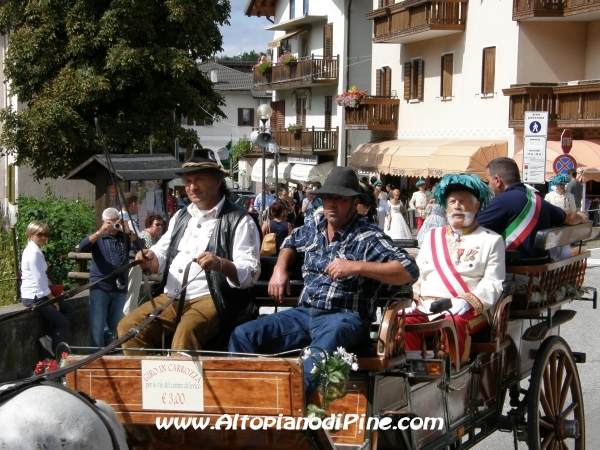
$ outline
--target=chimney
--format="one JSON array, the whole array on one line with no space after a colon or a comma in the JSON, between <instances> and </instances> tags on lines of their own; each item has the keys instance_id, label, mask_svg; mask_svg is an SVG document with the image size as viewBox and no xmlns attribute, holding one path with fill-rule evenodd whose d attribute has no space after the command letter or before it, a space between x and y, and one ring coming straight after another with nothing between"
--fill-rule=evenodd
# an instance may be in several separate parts
<instances>
[{"instance_id":1,"label":"chimney","mask_svg":"<svg viewBox=\"0 0 600 450\"><path fill-rule=\"evenodd\" d=\"M210 78L213 83L217 83L218 81L218 69L214 68L210 70Z\"/></svg>"}]
</instances>

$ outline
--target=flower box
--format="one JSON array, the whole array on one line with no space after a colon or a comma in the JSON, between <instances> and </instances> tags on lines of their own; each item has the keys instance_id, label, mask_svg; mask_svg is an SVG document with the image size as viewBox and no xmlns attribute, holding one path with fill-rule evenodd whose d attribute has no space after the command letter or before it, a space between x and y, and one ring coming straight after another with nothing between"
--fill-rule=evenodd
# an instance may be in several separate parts
<instances>
[{"instance_id":1,"label":"flower box","mask_svg":"<svg viewBox=\"0 0 600 450\"><path fill-rule=\"evenodd\" d=\"M368 97L368 91L359 91L356 86L352 86L348 91L336 96L335 98L336 102L339 106L343 106L349 108L356 108L359 106L361 99Z\"/></svg>"}]
</instances>

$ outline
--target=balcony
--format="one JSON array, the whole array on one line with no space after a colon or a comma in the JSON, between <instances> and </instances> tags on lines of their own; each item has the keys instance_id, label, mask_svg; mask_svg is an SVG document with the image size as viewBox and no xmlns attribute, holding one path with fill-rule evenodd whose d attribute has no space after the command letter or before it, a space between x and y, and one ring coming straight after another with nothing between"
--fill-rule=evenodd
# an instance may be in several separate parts
<instances>
[{"instance_id":1,"label":"balcony","mask_svg":"<svg viewBox=\"0 0 600 450\"><path fill-rule=\"evenodd\" d=\"M303 58L288 65L272 65L270 71L263 76L254 70L254 90L273 90L291 88L301 86L334 85L338 85L339 61L339 56L328 58L312 56Z\"/></svg>"},{"instance_id":2,"label":"balcony","mask_svg":"<svg viewBox=\"0 0 600 450\"><path fill-rule=\"evenodd\" d=\"M553 130L566 128L583 129L596 128L600 127L600 80L587 80L564 83L533 83L518 85L513 85L508 89L503 89L504 96L510 96L509 109L509 128L524 129L524 111L549 111L548 129Z\"/></svg>"},{"instance_id":3,"label":"balcony","mask_svg":"<svg viewBox=\"0 0 600 450\"><path fill-rule=\"evenodd\" d=\"M513 13L512 17L514 21L539 20L547 19L550 20L557 20L555 18L575 16L578 21L591 21L600 19L600 0L563 0L559 1L555 0L513 0Z\"/></svg>"},{"instance_id":4,"label":"balcony","mask_svg":"<svg viewBox=\"0 0 600 450\"><path fill-rule=\"evenodd\" d=\"M280 153L284 154L288 153L292 153L296 154L300 153L309 154L330 155L337 156L339 130L337 126L335 129L318 128L312 127L293 134L285 129L273 129L272 134L278 147ZM253 147L253 151L260 152L260 148Z\"/></svg>"},{"instance_id":5,"label":"balcony","mask_svg":"<svg viewBox=\"0 0 600 450\"><path fill-rule=\"evenodd\" d=\"M415 0L406 0L387 7L377 9L365 17L374 21L374 43L408 43L430 39L457 33L464 32L465 28L467 11L467 0L460 1L437 1Z\"/></svg>"},{"instance_id":6,"label":"balcony","mask_svg":"<svg viewBox=\"0 0 600 450\"><path fill-rule=\"evenodd\" d=\"M356 108L345 107L345 130L397 131L398 127L399 99L395 98L378 96L370 96L360 100L359 106Z\"/></svg>"}]
</instances>

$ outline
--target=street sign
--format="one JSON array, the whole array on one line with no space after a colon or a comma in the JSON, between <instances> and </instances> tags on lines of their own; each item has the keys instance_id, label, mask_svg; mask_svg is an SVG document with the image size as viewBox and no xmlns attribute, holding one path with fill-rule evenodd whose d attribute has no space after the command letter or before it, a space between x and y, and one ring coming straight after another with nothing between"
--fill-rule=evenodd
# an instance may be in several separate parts
<instances>
[{"instance_id":1,"label":"street sign","mask_svg":"<svg viewBox=\"0 0 600 450\"><path fill-rule=\"evenodd\" d=\"M536 184L537 183L545 183L546 150L546 137L524 137L523 160L523 165L522 176L523 182Z\"/></svg>"},{"instance_id":2,"label":"street sign","mask_svg":"<svg viewBox=\"0 0 600 450\"><path fill-rule=\"evenodd\" d=\"M577 162L574 157L566 153L558 156L554 161L553 165L553 169L556 174L568 174L572 171L576 169L577 165Z\"/></svg>"},{"instance_id":3,"label":"street sign","mask_svg":"<svg viewBox=\"0 0 600 450\"><path fill-rule=\"evenodd\" d=\"M524 115L524 136L547 137L548 123L548 112L526 111Z\"/></svg>"},{"instance_id":4,"label":"street sign","mask_svg":"<svg viewBox=\"0 0 600 450\"><path fill-rule=\"evenodd\" d=\"M568 154L572 148L572 141L573 137L571 131L568 129L564 129L564 130L561 136L561 147L564 153Z\"/></svg>"}]
</instances>

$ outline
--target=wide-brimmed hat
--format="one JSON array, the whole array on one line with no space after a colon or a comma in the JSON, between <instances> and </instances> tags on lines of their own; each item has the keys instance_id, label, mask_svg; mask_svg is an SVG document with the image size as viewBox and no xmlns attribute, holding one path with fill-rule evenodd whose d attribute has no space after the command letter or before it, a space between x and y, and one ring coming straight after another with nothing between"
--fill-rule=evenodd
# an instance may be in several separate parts
<instances>
[{"instance_id":1,"label":"wide-brimmed hat","mask_svg":"<svg viewBox=\"0 0 600 450\"><path fill-rule=\"evenodd\" d=\"M215 153L209 149L200 147L193 149L191 157L183 163L182 168L174 172L179 175L180 175L206 169L217 169L225 175L229 175L229 173L225 171L217 159Z\"/></svg>"},{"instance_id":2,"label":"wide-brimmed hat","mask_svg":"<svg viewBox=\"0 0 600 450\"><path fill-rule=\"evenodd\" d=\"M351 197L358 196L363 204L371 201L368 195L361 193L360 186L357 174L349 167L336 166L331 171L329 175L326 179L323 186L319 189L311 191L313 192L311 193L321 197L328 194L333 195L337 195L345 197Z\"/></svg>"}]
</instances>

